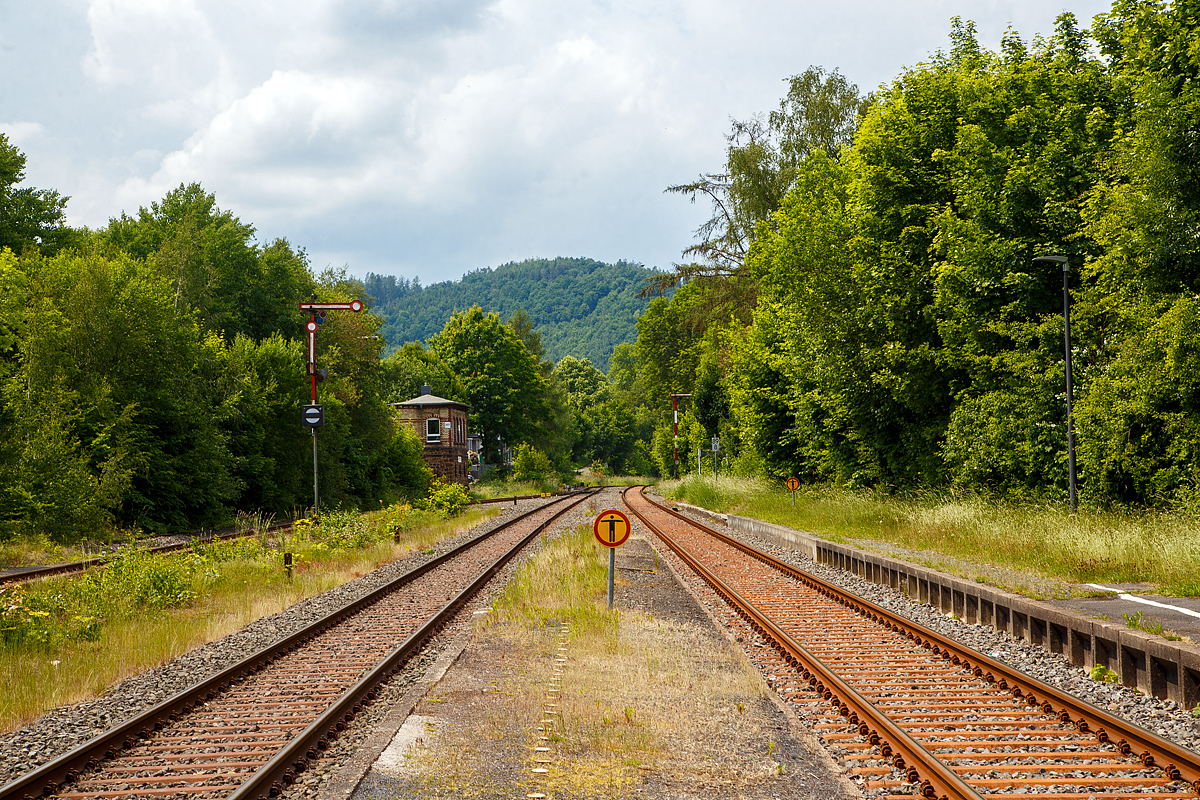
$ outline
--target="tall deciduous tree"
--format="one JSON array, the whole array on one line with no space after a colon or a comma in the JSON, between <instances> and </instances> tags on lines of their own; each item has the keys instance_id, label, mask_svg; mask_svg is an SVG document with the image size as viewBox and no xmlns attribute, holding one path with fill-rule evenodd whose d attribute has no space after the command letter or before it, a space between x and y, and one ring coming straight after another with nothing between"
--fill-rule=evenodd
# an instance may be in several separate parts
<instances>
[{"instance_id":1,"label":"tall deciduous tree","mask_svg":"<svg viewBox=\"0 0 1200 800\"><path fill-rule=\"evenodd\" d=\"M755 296L755 286L744 264L748 251L759 234L760 226L771 224L772 216L796 181L801 165L810 154L819 150L835 161L852 142L857 125L871 98L861 98L856 87L835 69L829 73L817 65L790 79L789 88L778 109L767 116L732 123L725 172L701 175L695 182L668 187L667 191L687 196L694 202L702 196L711 203L714 215L696 231L698 241L682 253L693 261L676 265L674 270L651 284L660 291L682 280L719 278L710 282L710 305L721 310L720 317L732 310L747 321Z\"/></svg>"},{"instance_id":2,"label":"tall deciduous tree","mask_svg":"<svg viewBox=\"0 0 1200 800\"><path fill-rule=\"evenodd\" d=\"M471 423L482 435L486 454L490 457L501 442L510 447L533 440L549 415L545 397L546 384L536 360L512 328L502 323L496 313L485 314L477 305L468 310L454 315L441 332L430 338L429 344L439 357L455 371L462 383L471 412Z\"/></svg>"},{"instance_id":3,"label":"tall deciduous tree","mask_svg":"<svg viewBox=\"0 0 1200 800\"><path fill-rule=\"evenodd\" d=\"M160 201L140 209L135 219L125 214L111 220L105 234L115 246L152 264L171 284L177 309L194 309L203 326L222 334L230 342L240 333L257 341L277 333L289 338L302 338L303 319L297 312L297 303L311 292L314 285L304 251L295 251L286 240L278 239L262 249L255 243L253 226L218 208L214 194L206 193L198 183L177 186Z\"/></svg>"}]
</instances>

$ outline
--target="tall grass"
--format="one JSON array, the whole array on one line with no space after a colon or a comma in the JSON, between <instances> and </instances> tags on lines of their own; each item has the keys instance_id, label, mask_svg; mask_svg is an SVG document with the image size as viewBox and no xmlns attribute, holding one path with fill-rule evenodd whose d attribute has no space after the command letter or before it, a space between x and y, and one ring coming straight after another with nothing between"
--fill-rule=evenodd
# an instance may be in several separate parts
<instances>
[{"instance_id":1,"label":"tall grass","mask_svg":"<svg viewBox=\"0 0 1200 800\"><path fill-rule=\"evenodd\" d=\"M763 480L723 477L716 481L694 478L660 484L660 491L666 496L718 511L759 518L874 550L878 542L979 563L1015 567L1072 583L1145 582L1160 585L1164 593L1182 596L1200 595L1200 525L1190 516L1171 513L1126 514L1083 509L1074 515L1055 505L1010 504L976 496L944 496L890 497L875 493L811 487L797 493L795 508L788 491Z\"/></svg>"},{"instance_id":2,"label":"tall grass","mask_svg":"<svg viewBox=\"0 0 1200 800\"><path fill-rule=\"evenodd\" d=\"M547 541L536 557L524 563L494 603L494 614L488 616L492 624L503 622L542 627L555 622L569 622L576 634L599 633L605 636L615 636L617 615L606 611L607 581L607 554L599 552L590 527L585 525Z\"/></svg>"},{"instance_id":3,"label":"tall grass","mask_svg":"<svg viewBox=\"0 0 1200 800\"><path fill-rule=\"evenodd\" d=\"M320 526L300 524L294 534L281 542L252 537L220 543L200 544L185 552L155 555L136 549L123 550L106 568L87 571L84 575L49 579L28 585L0 588L0 731L11 731L56 706L93 697L117 681L164 663L191 648L216 639L309 597L359 577L383 564L453 536L498 513L498 508L479 508L449 520L400 506L367 515L326 513ZM283 567L281 549L294 553L294 567L290 577Z\"/></svg>"}]
</instances>

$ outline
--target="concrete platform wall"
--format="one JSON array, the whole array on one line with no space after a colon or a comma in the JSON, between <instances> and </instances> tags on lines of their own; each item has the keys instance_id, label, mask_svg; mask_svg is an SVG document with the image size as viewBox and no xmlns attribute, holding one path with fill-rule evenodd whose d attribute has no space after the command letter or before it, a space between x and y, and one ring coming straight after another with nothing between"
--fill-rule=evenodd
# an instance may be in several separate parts
<instances>
[{"instance_id":1,"label":"concrete platform wall","mask_svg":"<svg viewBox=\"0 0 1200 800\"><path fill-rule=\"evenodd\" d=\"M1173 700L1186 709L1200 704L1200 648L1101 620L1096 620L981 584L974 583L924 567L869 553L846 545L830 542L797 530L751 518L721 515L730 527L800 551L818 563L846 570L874 583L885 585L968 623L986 625L1064 656L1072 663L1087 670L1100 663L1117 674L1119 683L1159 698Z\"/></svg>"}]
</instances>

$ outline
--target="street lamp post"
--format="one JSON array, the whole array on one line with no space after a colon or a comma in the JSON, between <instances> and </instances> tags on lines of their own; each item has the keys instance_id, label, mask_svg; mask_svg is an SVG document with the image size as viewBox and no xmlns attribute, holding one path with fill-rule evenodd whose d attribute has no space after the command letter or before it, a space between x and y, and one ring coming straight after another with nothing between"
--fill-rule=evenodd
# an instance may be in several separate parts
<instances>
[{"instance_id":1,"label":"street lamp post","mask_svg":"<svg viewBox=\"0 0 1200 800\"><path fill-rule=\"evenodd\" d=\"M1061 264L1063 279L1063 302L1065 369L1069 487L1069 500L1071 513L1075 513L1077 509L1076 465L1073 420L1073 399L1070 324L1069 261L1065 256L1047 255L1035 257L1033 263L1045 262Z\"/></svg>"}]
</instances>

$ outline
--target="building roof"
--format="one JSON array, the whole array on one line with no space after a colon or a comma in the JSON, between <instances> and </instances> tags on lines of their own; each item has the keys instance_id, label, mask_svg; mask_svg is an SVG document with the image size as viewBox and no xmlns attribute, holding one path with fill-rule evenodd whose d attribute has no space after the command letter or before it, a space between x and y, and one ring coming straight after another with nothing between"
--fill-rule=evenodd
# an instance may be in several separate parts
<instances>
[{"instance_id":1,"label":"building roof","mask_svg":"<svg viewBox=\"0 0 1200 800\"><path fill-rule=\"evenodd\" d=\"M417 407L428 406L456 406L463 409L470 409L468 405L451 400L443 398L430 394L424 394L406 401L391 404L395 406L413 406Z\"/></svg>"}]
</instances>

